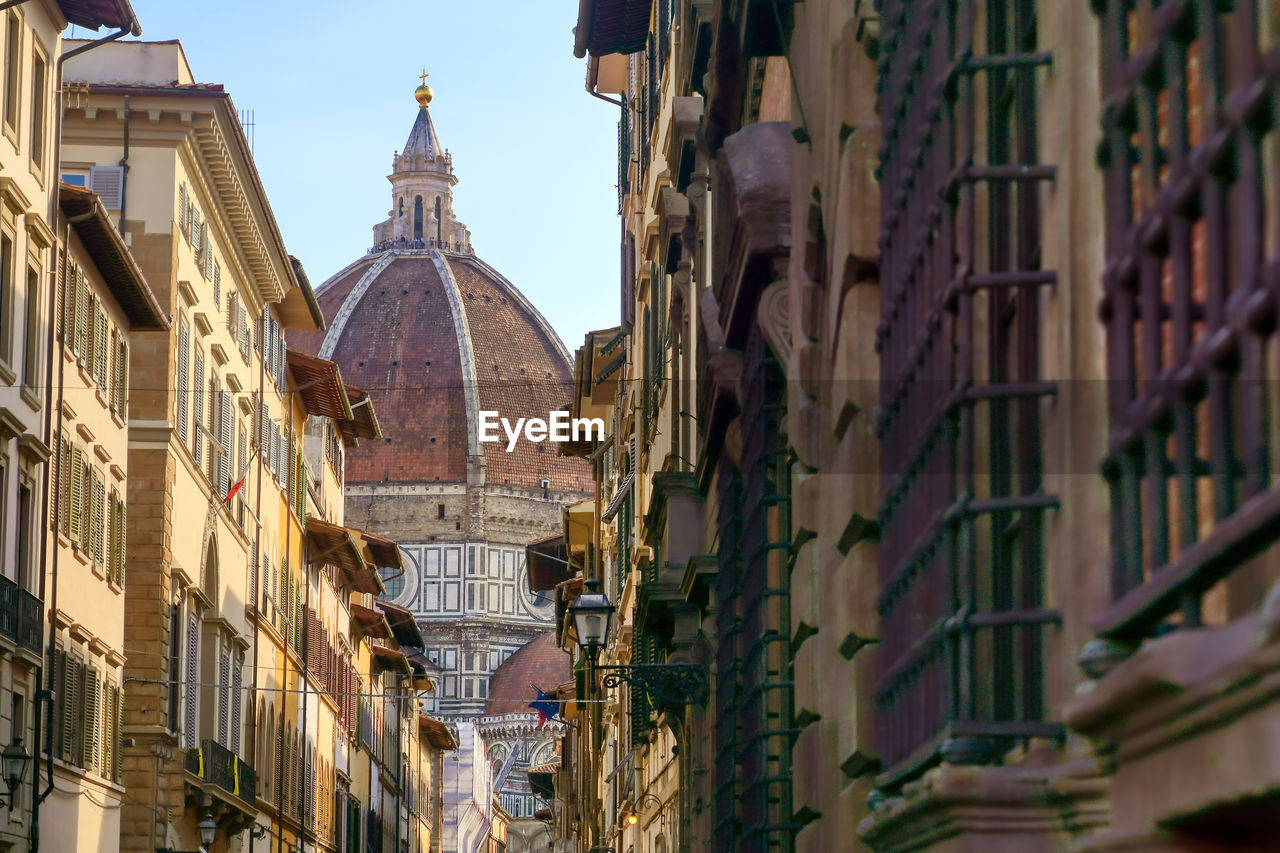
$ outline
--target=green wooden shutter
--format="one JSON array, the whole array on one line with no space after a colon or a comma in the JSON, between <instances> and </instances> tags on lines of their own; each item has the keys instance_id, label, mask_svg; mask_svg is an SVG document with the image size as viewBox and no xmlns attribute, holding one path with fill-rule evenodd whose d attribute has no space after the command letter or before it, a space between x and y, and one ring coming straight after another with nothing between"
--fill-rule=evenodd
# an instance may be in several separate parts
<instances>
[{"instance_id":1,"label":"green wooden shutter","mask_svg":"<svg viewBox=\"0 0 1280 853\"><path fill-rule=\"evenodd\" d=\"M89 297L87 280L82 268L77 267L75 271L75 316L73 342L73 351L77 358L78 363L83 366L86 360L89 338Z\"/></svg>"},{"instance_id":2,"label":"green wooden shutter","mask_svg":"<svg viewBox=\"0 0 1280 853\"><path fill-rule=\"evenodd\" d=\"M202 347L196 345L194 355L195 371L193 381L193 454L197 465L203 465L204 432L201 428L205 425L204 401L205 365Z\"/></svg>"},{"instance_id":3,"label":"green wooden shutter","mask_svg":"<svg viewBox=\"0 0 1280 853\"><path fill-rule=\"evenodd\" d=\"M118 545L117 573L116 582L123 589L125 582L125 569L127 557L127 504L123 498L118 498L119 505L118 510L119 534L117 539Z\"/></svg>"},{"instance_id":4,"label":"green wooden shutter","mask_svg":"<svg viewBox=\"0 0 1280 853\"><path fill-rule=\"evenodd\" d=\"M69 474L70 483L69 506L69 529L68 534L73 543L83 545L85 523L84 512L84 496L85 488L84 477L85 469L83 448L75 443L71 449L71 468Z\"/></svg>"},{"instance_id":5,"label":"green wooden shutter","mask_svg":"<svg viewBox=\"0 0 1280 853\"><path fill-rule=\"evenodd\" d=\"M93 374L100 389L106 397L109 391L108 384L108 353L111 346L107 316L101 300L95 302L94 323Z\"/></svg>"},{"instance_id":6,"label":"green wooden shutter","mask_svg":"<svg viewBox=\"0 0 1280 853\"><path fill-rule=\"evenodd\" d=\"M65 760L82 766L83 725L77 724L83 720L83 684L84 668L83 663L73 654L68 660L67 671L67 704L64 711L64 728L69 734Z\"/></svg>"},{"instance_id":7,"label":"green wooden shutter","mask_svg":"<svg viewBox=\"0 0 1280 853\"><path fill-rule=\"evenodd\" d=\"M79 765L92 772L101 772L101 761L100 690L98 670L92 664L86 668L83 710L83 719L84 733Z\"/></svg>"}]
</instances>

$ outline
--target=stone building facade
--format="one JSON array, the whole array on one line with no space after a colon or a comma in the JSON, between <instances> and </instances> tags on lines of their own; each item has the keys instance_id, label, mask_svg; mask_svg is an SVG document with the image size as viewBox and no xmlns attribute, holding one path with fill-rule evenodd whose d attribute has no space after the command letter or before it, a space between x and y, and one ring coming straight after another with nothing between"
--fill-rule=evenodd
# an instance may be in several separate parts
<instances>
[{"instance_id":1,"label":"stone building facade","mask_svg":"<svg viewBox=\"0 0 1280 853\"><path fill-rule=\"evenodd\" d=\"M1272 646L1276 572L1273 240L1266 233L1276 208L1273 170L1275 11L1269 4L1096 3L1091 16L1059 3L755 3L658 2L584 5L576 33L592 91L622 97L623 336L630 336L609 446L586 448L597 463L596 533L584 538L582 576L601 580L620 610L609 661L704 662L713 687L706 707L638 707L616 692L602 713L586 708L558 777L559 837L574 850L659 844L656 833L614 828L634 808L640 825L676 827L666 843L682 850L1264 850L1271 844L1262 814L1280 787L1266 754L1280 713L1264 684ZM670 736L680 746L677 779L615 772L607 745L633 748L638 766ZM591 339L579 353L581 406L596 405L595 377L615 368ZM692 400L694 455L673 457L678 428L662 419L671 398ZM681 331L681 307L692 313L690 340L650 332L653 314ZM671 526L671 507L700 520L701 534ZM616 587L603 541L623 543ZM623 492L641 507L629 525L617 520ZM566 581L559 592L565 616L579 587ZM640 745L623 740L627 727L652 731ZM696 365L689 390L678 367L687 356ZM657 437L643 430L656 405Z\"/></svg>"}]
</instances>

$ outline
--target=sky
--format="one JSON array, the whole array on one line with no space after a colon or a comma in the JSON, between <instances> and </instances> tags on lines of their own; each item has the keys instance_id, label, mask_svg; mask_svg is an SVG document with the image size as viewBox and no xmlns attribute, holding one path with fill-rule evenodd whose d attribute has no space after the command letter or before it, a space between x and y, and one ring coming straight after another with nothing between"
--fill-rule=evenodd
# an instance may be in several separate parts
<instances>
[{"instance_id":1,"label":"sky","mask_svg":"<svg viewBox=\"0 0 1280 853\"><path fill-rule=\"evenodd\" d=\"M359 257L372 245L372 226L386 217L391 204L389 175L392 155L403 147L417 113L413 93L424 67L435 95L430 108L439 138L454 156L454 213L470 229L475 253L514 283L547 317L572 353L587 331L618 323L619 236L616 187L617 109L584 91L585 63L572 54L578 0L488 0L481 2L375 0L365 3L286 0L131 0L146 40L180 39L197 82L224 83L239 111L252 111L255 160L289 251L300 259L315 287Z\"/></svg>"}]
</instances>

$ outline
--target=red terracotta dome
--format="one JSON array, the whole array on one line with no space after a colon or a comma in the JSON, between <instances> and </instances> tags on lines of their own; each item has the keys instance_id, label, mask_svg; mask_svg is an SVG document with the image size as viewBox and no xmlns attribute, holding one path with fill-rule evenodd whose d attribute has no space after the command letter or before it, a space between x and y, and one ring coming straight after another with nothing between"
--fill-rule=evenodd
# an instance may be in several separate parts
<instances>
[{"instance_id":1,"label":"red terracotta dome","mask_svg":"<svg viewBox=\"0 0 1280 853\"><path fill-rule=\"evenodd\" d=\"M319 287L317 295L329 326L327 333L298 336L295 344L337 362L347 384L365 390L373 401L385 438L363 442L348 452L346 478L351 483L467 482L468 460L473 453L484 457L487 484L539 488L545 479L553 490L588 490L591 484L585 464L558 456L553 442L534 443L521 439L509 454L504 443L478 443L478 411L493 410L514 423L518 417L547 417L550 410L567 409L573 389L569 353L547 321L509 281L469 252L393 245L356 261Z\"/></svg>"},{"instance_id":2,"label":"red terracotta dome","mask_svg":"<svg viewBox=\"0 0 1280 853\"><path fill-rule=\"evenodd\" d=\"M491 676L485 712L489 715L532 712L528 704L537 698L535 686L548 693L572 678L572 666L570 656L556 645L555 631L548 631L515 651Z\"/></svg>"}]
</instances>

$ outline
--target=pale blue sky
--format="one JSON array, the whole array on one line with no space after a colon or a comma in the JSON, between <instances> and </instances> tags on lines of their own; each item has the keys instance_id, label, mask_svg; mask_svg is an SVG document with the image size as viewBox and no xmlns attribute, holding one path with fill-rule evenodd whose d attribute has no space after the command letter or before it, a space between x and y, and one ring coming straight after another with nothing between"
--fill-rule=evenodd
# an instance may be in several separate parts
<instances>
[{"instance_id":1,"label":"pale blue sky","mask_svg":"<svg viewBox=\"0 0 1280 853\"><path fill-rule=\"evenodd\" d=\"M285 0L131 0L148 40L180 39L197 81L225 84L239 110L254 110L255 158L290 252L299 257L316 287L371 246L373 224L385 217L390 206L389 174L392 154L404 145L417 111L412 94L424 66L435 94L431 109L436 129L455 161L455 213L470 229L477 254L504 274L540 308L573 352L586 331L618 323L618 220L616 214L616 109L584 92L585 64L571 55L577 0L490 0L483 2L380 0L364 3Z\"/></svg>"}]
</instances>

